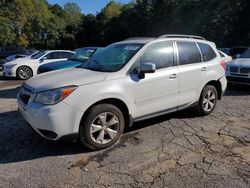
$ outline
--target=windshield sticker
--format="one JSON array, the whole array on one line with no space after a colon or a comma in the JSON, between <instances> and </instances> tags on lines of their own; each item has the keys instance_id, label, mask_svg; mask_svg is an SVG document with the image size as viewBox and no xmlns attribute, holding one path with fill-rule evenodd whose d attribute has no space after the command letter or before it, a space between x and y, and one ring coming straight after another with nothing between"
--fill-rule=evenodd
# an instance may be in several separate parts
<instances>
[{"instance_id":1,"label":"windshield sticker","mask_svg":"<svg viewBox=\"0 0 250 188\"><path fill-rule=\"evenodd\" d=\"M138 49L140 47L138 46L127 46L123 49L130 51L134 51Z\"/></svg>"}]
</instances>

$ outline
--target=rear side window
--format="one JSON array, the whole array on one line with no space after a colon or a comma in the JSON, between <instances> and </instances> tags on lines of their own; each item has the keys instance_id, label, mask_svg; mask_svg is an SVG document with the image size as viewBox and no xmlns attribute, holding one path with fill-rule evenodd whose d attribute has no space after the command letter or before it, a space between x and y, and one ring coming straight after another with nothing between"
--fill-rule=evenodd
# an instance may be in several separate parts
<instances>
[{"instance_id":1,"label":"rear side window","mask_svg":"<svg viewBox=\"0 0 250 188\"><path fill-rule=\"evenodd\" d=\"M202 53L203 59L203 61L209 61L215 58L216 58L217 55L216 54L210 45L203 43L198 43L200 49Z\"/></svg>"},{"instance_id":2,"label":"rear side window","mask_svg":"<svg viewBox=\"0 0 250 188\"><path fill-rule=\"evenodd\" d=\"M73 54L69 52L59 52L59 58L63 58L61 59L66 58L71 58Z\"/></svg>"},{"instance_id":3,"label":"rear side window","mask_svg":"<svg viewBox=\"0 0 250 188\"><path fill-rule=\"evenodd\" d=\"M46 54L47 59L59 59L59 52L53 52L49 53L47 56Z\"/></svg>"},{"instance_id":4,"label":"rear side window","mask_svg":"<svg viewBox=\"0 0 250 188\"><path fill-rule=\"evenodd\" d=\"M179 55L179 64L182 65L197 63L201 62L201 55L197 46L196 43L192 42L177 42L177 44Z\"/></svg>"}]
</instances>

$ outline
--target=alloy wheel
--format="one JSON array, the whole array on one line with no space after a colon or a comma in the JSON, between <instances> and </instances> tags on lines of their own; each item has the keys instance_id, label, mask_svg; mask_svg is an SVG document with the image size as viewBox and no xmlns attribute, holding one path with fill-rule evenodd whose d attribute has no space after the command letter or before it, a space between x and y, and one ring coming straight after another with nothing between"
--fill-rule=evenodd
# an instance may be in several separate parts
<instances>
[{"instance_id":1,"label":"alloy wheel","mask_svg":"<svg viewBox=\"0 0 250 188\"><path fill-rule=\"evenodd\" d=\"M20 68L18 72L20 78L23 79L27 79L31 77L32 73L30 69L25 67L21 68Z\"/></svg>"},{"instance_id":2,"label":"alloy wheel","mask_svg":"<svg viewBox=\"0 0 250 188\"><path fill-rule=\"evenodd\" d=\"M90 130L90 134L91 138L95 143L102 144L106 144L110 142L115 138L118 133L119 125L119 121L118 117L114 114L110 112L104 112L95 117L91 125Z\"/></svg>"},{"instance_id":3,"label":"alloy wheel","mask_svg":"<svg viewBox=\"0 0 250 188\"><path fill-rule=\"evenodd\" d=\"M203 107L206 112L208 112L212 110L215 105L216 101L216 93L215 95L214 91L210 90L209 89L205 95L204 99L203 100Z\"/></svg>"}]
</instances>

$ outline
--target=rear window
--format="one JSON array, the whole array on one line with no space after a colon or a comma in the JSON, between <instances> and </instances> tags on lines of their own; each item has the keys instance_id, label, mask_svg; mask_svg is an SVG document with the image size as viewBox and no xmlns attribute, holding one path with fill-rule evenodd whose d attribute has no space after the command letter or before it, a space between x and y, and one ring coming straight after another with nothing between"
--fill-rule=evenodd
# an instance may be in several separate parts
<instances>
[{"instance_id":1,"label":"rear window","mask_svg":"<svg viewBox=\"0 0 250 188\"><path fill-rule=\"evenodd\" d=\"M217 55L216 54L210 45L203 43L198 43L200 49L202 53L203 59L203 61L209 61L215 58L216 58Z\"/></svg>"},{"instance_id":2,"label":"rear window","mask_svg":"<svg viewBox=\"0 0 250 188\"><path fill-rule=\"evenodd\" d=\"M197 46L196 43L192 42L177 42L177 44L179 55L179 64L182 65L197 63L201 62L201 55Z\"/></svg>"}]
</instances>

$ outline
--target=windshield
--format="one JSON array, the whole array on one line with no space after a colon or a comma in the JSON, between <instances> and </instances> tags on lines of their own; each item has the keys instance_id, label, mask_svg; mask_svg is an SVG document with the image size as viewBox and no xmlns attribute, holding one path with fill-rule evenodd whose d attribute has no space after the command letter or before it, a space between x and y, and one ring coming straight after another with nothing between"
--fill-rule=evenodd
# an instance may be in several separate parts
<instances>
[{"instance_id":1,"label":"windshield","mask_svg":"<svg viewBox=\"0 0 250 188\"><path fill-rule=\"evenodd\" d=\"M38 53L34 56L31 57L31 59L38 59L47 53L45 52L40 52Z\"/></svg>"},{"instance_id":2,"label":"windshield","mask_svg":"<svg viewBox=\"0 0 250 188\"><path fill-rule=\"evenodd\" d=\"M124 66L125 66L128 61L139 51L144 44L138 43L125 43L121 44L114 44L109 46L105 48L99 52L93 55L89 62L85 65L83 65L83 68L97 71L110 72L115 72L119 70Z\"/></svg>"},{"instance_id":3,"label":"windshield","mask_svg":"<svg viewBox=\"0 0 250 188\"><path fill-rule=\"evenodd\" d=\"M74 52L76 53L70 58L68 59L73 60L83 62L89 59L93 54L96 50L97 49L91 49L84 48L80 49L76 49Z\"/></svg>"},{"instance_id":4,"label":"windshield","mask_svg":"<svg viewBox=\"0 0 250 188\"><path fill-rule=\"evenodd\" d=\"M250 49L248 49L244 51L240 56L240 58L250 58Z\"/></svg>"}]
</instances>

